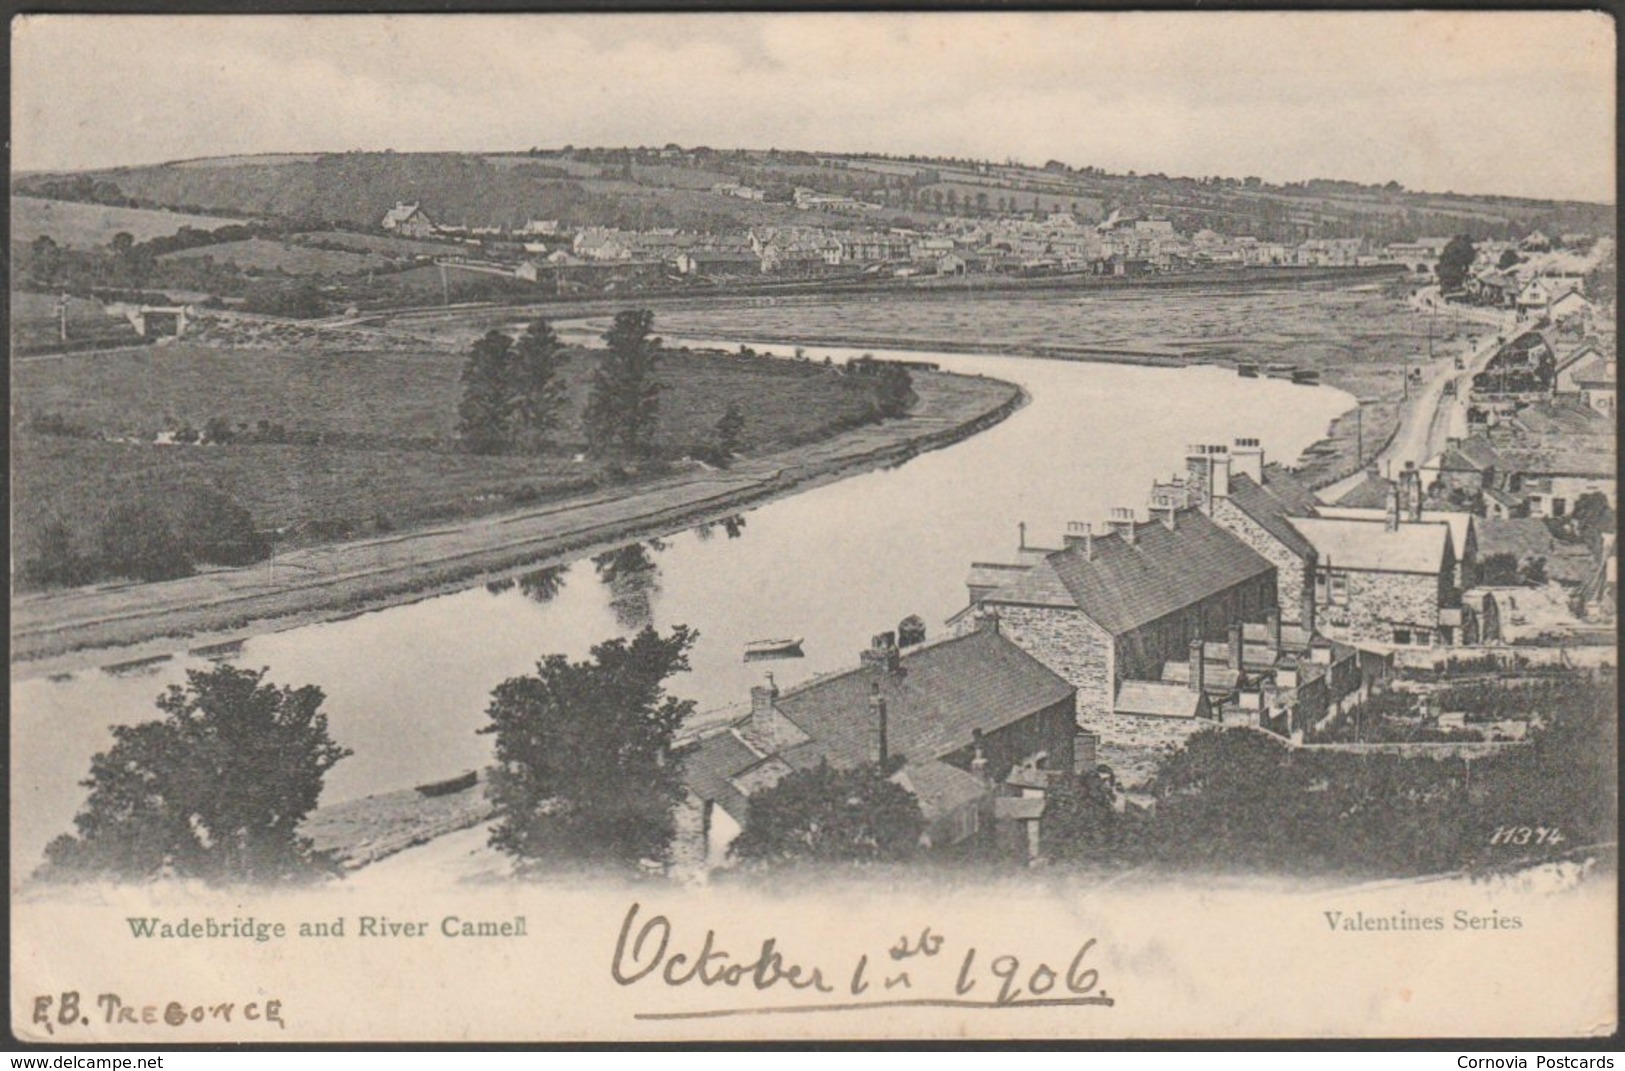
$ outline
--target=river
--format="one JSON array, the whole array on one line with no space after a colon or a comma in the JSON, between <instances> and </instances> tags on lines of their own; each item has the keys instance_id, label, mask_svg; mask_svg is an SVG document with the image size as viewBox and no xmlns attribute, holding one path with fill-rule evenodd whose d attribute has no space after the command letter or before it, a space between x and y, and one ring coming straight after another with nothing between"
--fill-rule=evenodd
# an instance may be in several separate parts
<instances>
[{"instance_id":1,"label":"river","mask_svg":"<svg viewBox=\"0 0 1625 1071\"><path fill-rule=\"evenodd\" d=\"M254 637L232 661L269 670L276 683L320 685L333 737L355 752L329 774L323 802L331 803L454 775L487 761L490 739L477 734L490 688L553 652L581 658L595 642L651 623L665 630L680 622L699 629L692 670L670 685L704 712L739 703L768 670L782 687L853 664L871 635L918 613L934 636L965 601L964 579L971 560L1007 558L1023 520L1031 543L1056 546L1067 520L1102 520L1113 505L1143 505L1150 482L1180 468L1186 443L1258 436L1270 457L1289 459L1324 435L1331 419L1354 404L1344 391L1242 377L1215 367L1161 368L1009 358L909 353L955 372L989 375L1021 383L1032 402L991 430L891 469L859 475L763 505L732 520L530 576L338 621ZM47 840L70 829L92 754L111 745L110 726L155 718L154 698L202 659L182 658L122 674L89 670L65 678L12 682L11 853L14 880L33 869ZM751 638L804 636L804 659L746 664L741 649ZM817 347L810 356L843 359L854 352Z\"/></svg>"}]
</instances>

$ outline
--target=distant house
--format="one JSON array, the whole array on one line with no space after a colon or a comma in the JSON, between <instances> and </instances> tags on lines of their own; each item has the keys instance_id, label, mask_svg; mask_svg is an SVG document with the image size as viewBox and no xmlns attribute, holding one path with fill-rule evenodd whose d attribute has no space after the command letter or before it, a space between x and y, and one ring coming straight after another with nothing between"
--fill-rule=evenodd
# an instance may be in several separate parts
<instances>
[{"instance_id":1,"label":"distant house","mask_svg":"<svg viewBox=\"0 0 1625 1071\"><path fill-rule=\"evenodd\" d=\"M1547 311L1554 321L1562 321L1574 318L1589 318L1593 312L1593 306L1578 289L1572 287L1563 290L1548 303Z\"/></svg>"},{"instance_id":2,"label":"distant house","mask_svg":"<svg viewBox=\"0 0 1625 1071\"><path fill-rule=\"evenodd\" d=\"M678 840L673 853L691 867L725 866L729 847L747 821L750 797L794 771L826 764L842 770L872 764L891 771L891 779L914 793L926 817L925 843L934 848L950 847L991 831L1001 784L1017 766L1035 765L1071 771L1075 733L1073 688L1003 635L991 617L966 634L900 651L890 633L877 636L858 667L779 692L772 684L752 688L750 712L680 752L687 798L678 815Z\"/></svg>"},{"instance_id":3,"label":"distant house","mask_svg":"<svg viewBox=\"0 0 1625 1071\"><path fill-rule=\"evenodd\" d=\"M1583 403L1597 412L1613 418L1617 412L1617 363L1615 358L1595 353L1570 368L1567 379L1577 390Z\"/></svg>"},{"instance_id":4,"label":"distant house","mask_svg":"<svg viewBox=\"0 0 1625 1071\"><path fill-rule=\"evenodd\" d=\"M761 257L749 250L717 250L695 249L678 254L673 263L679 273L692 276L708 276L758 274L763 270Z\"/></svg>"},{"instance_id":5,"label":"distant house","mask_svg":"<svg viewBox=\"0 0 1625 1071\"><path fill-rule=\"evenodd\" d=\"M433 235L440 229L418 203L397 202L395 207L386 212L381 224L384 230L408 237L425 238Z\"/></svg>"}]
</instances>

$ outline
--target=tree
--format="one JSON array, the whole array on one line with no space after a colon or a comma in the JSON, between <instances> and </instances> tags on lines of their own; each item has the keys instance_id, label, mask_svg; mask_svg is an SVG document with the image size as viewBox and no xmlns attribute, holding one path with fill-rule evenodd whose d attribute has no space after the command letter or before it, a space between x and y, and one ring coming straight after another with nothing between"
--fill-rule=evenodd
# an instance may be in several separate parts
<instances>
[{"instance_id":1,"label":"tree","mask_svg":"<svg viewBox=\"0 0 1625 1071\"><path fill-rule=\"evenodd\" d=\"M497 454L507 449L511 443L510 422L514 407L514 398L511 390L513 353L513 341L504 333L492 329L472 345L462 373L463 396L459 406L459 433L467 449L478 454Z\"/></svg>"},{"instance_id":2,"label":"tree","mask_svg":"<svg viewBox=\"0 0 1625 1071\"><path fill-rule=\"evenodd\" d=\"M1467 235L1457 235L1448 242L1441 253L1435 272L1439 281L1441 292L1447 294L1461 289L1475 256L1474 244Z\"/></svg>"},{"instance_id":3,"label":"tree","mask_svg":"<svg viewBox=\"0 0 1625 1071\"><path fill-rule=\"evenodd\" d=\"M1521 262L1522 258L1516 250L1510 248L1503 251L1497 263L1498 269L1505 270Z\"/></svg>"},{"instance_id":4,"label":"tree","mask_svg":"<svg viewBox=\"0 0 1625 1071\"><path fill-rule=\"evenodd\" d=\"M35 553L23 563L23 576L29 583L41 586L77 586L88 582L92 577L92 566L75 549L71 532L63 522L57 521L47 525L41 533Z\"/></svg>"},{"instance_id":5,"label":"tree","mask_svg":"<svg viewBox=\"0 0 1625 1071\"><path fill-rule=\"evenodd\" d=\"M529 325L513 346L510 371L512 382L515 437L533 451L542 447L557 428L560 414L569 394L559 372L568 357L554 330L545 318L539 318Z\"/></svg>"},{"instance_id":6,"label":"tree","mask_svg":"<svg viewBox=\"0 0 1625 1071\"><path fill-rule=\"evenodd\" d=\"M351 752L332 741L320 707L325 696L317 686L280 687L264 682L266 673L226 665L188 672L187 686L172 685L156 702L165 719L113 728L114 747L92 759L87 803L74 820L77 835L65 834L48 845L43 875L56 878L106 876L123 879L196 878L212 881L281 882L331 873L332 867L297 830L318 801L326 773Z\"/></svg>"},{"instance_id":7,"label":"tree","mask_svg":"<svg viewBox=\"0 0 1625 1071\"><path fill-rule=\"evenodd\" d=\"M1052 778L1040 827L1041 850L1044 856L1059 861L1097 860L1108 855L1116 848L1120 832L1118 814L1115 808L1116 779L1109 767L1101 766L1093 770L1074 774L1068 772Z\"/></svg>"},{"instance_id":8,"label":"tree","mask_svg":"<svg viewBox=\"0 0 1625 1071\"><path fill-rule=\"evenodd\" d=\"M889 779L874 764L840 770L822 762L818 767L793 771L771 786L751 795L745 824L730 851L741 860L767 865L799 861L823 863L844 862L866 863L901 860L915 854L925 822L918 801L911 792Z\"/></svg>"},{"instance_id":9,"label":"tree","mask_svg":"<svg viewBox=\"0 0 1625 1071\"><path fill-rule=\"evenodd\" d=\"M627 310L617 314L613 325L605 336L608 347L594 373L584 420L590 449L599 454L618 448L632 455L646 455L652 446L661 387L654 375L661 341L651 335L654 315L648 310Z\"/></svg>"},{"instance_id":10,"label":"tree","mask_svg":"<svg viewBox=\"0 0 1625 1071\"><path fill-rule=\"evenodd\" d=\"M665 694L663 684L670 675L689 669L688 656L698 633L680 624L666 637L647 626L630 640L617 638L595 645L588 660L575 662L556 654L539 661L535 675L511 678L495 687L487 712L490 722L479 732L494 734L497 766L489 789L498 818L490 843L523 863L569 860L633 868L645 859L663 859L673 834L672 811L681 793L677 765L670 754L673 735L695 704Z\"/></svg>"},{"instance_id":11,"label":"tree","mask_svg":"<svg viewBox=\"0 0 1625 1071\"><path fill-rule=\"evenodd\" d=\"M714 430L715 444L715 451L720 461L725 463L736 454L741 441L746 422L745 417L737 401L730 400L723 414L718 420Z\"/></svg>"},{"instance_id":12,"label":"tree","mask_svg":"<svg viewBox=\"0 0 1625 1071\"><path fill-rule=\"evenodd\" d=\"M1607 496L1601 492L1585 492L1575 501L1571 516L1571 522L1578 537L1595 553L1599 553L1603 535L1615 533L1617 523L1615 511L1609 506Z\"/></svg>"},{"instance_id":13,"label":"tree","mask_svg":"<svg viewBox=\"0 0 1625 1071\"><path fill-rule=\"evenodd\" d=\"M165 516L153 507L143 504L114 506L103 522L98 534L99 566L108 574L143 581L156 581L192 575L195 564L186 547L176 538Z\"/></svg>"}]
</instances>

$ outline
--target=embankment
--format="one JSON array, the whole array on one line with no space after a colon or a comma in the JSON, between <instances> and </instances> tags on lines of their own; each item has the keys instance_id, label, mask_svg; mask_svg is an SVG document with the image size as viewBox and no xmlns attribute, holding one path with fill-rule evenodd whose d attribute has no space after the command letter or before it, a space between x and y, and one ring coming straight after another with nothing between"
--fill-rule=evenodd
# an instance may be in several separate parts
<instances>
[{"instance_id":1,"label":"embankment","mask_svg":"<svg viewBox=\"0 0 1625 1071\"><path fill-rule=\"evenodd\" d=\"M480 579L571 560L636 540L664 535L848 475L898 463L921 452L947 446L1008 417L1026 398L1014 384L986 378L923 372L915 375L916 405L907 418L871 425L719 470L697 465L678 475L633 488L622 488L523 511L477 518L461 524L293 551L251 568L214 570L174 581L78 589L25 596L14 601L11 628L13 678L166 657L183 650L230 643L252 635L358 614L464 588Z\"/></svg>"}]
</instances>

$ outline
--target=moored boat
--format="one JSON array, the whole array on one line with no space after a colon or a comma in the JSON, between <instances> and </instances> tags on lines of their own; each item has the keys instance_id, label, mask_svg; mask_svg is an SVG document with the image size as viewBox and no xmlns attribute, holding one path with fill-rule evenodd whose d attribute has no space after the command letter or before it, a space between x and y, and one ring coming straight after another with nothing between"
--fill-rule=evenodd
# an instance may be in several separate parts
<instances>
[{"instance_id":1,"label":"moored boat","mask_svg":"<svg viewBox=\"0 0 1625 1071\"><path fill-rule=\"evenodd\" d=\"M747 660L758 658L791 658L804 656L801 648L803 637L790 638L768 639L750 641L745 644L744 652Z\"/></svg>"},{"instance_id":2,"label":"moored boat","mask_svg":"<svg viewBox=\"0 0 1625 1071\"><path fill-rule=\"evenodd\" d=\"M478 777L477 771L470 770L456 777L434 782L419 785L414 788L421 795L427 797L436 797L454 794L471 788L477 783Z\"/></svg>"},{"instance_id":3,"label":"moored boat","mask_svg":"<svg viewBox=\"0 0 1625 1071\"><path fill-rule=\"evenodd\" d=\"M1239 376L1247 378L1257 378L1259 371L1259 367L1256 363L1244 362L1238 362L1236 368Z\"/></svg>"},{"instance_id":4,"label":"moored boat","mask_svg":"<svg viewBox=\"0 0 1625 1071\"><path fill-rule=\"evenodd\" d=\"M1291 378L1294 383L1309 385L1318 385L1320 381L1320 375L1319 371L1310 369L1298 369L1292 372Z\"/></svg>"}]
</instances>

